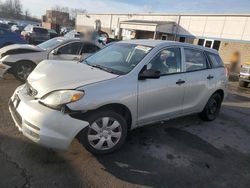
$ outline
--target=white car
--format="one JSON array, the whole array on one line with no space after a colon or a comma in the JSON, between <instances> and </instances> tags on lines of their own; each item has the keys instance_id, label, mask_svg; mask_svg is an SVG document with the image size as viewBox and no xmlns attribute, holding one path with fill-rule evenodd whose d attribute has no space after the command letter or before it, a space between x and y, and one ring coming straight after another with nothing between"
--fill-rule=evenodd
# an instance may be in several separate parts
<instances>
[{"instance_id":1,"label":"white car","mask_svg":"<svg viewBox=\"0 0 250 188\"><path fill-rule=\"evenodd\" d=\"M9 108L16 125L23 134L33 141L42 145L53 148L66 149L75 137L92 153L101 154L109 153L119 149L124 142L128 131L141 126L166 120L190 114L199 113L203 120L212 121L218 116L222 102L227 94L227 73L223 63L216 50L184 43L149 40L131 40L118 42L108 46L79 63L52 61L45 61L39 64L29 77L27 83L17 88L9 102Z\"/></svg>"},{"instance_id":2,"label":"white car","mask_svg":"<svg viewBox=\"0 0 250 188\"><path fill-rule=\"evenodd\" d=\"M16 44L7 46L0 49L0 77L3 77L4 73L8 72L14 74L15 77L21 81L25 81L29 75L36 66L39 63L43 60L47 59L56 60L71 60L78 61L82 59L99 50L101 47L100 45L90 42L85 41L75 38L71 38L57 37L40 44L36 46L32 45L22 44Z\"/></svg>"}]
</instances>

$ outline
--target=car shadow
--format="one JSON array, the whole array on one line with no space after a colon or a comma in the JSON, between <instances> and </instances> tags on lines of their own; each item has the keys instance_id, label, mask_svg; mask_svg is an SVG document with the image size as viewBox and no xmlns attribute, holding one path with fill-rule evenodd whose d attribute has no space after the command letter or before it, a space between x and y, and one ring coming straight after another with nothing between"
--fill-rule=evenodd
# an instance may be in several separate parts
<instances>
[{"instance_id":1,"label":"car shadow","mask_svg":"<svg viewBox=\"0 0 250 188\"><path fill-rule=\"evenodd\" d=\"M249 178L242 176L243 168L250 173L249 154L244 154L225 144L224 148L218 148L206 140L188 131L188 128L195 129L195 127L203 127L211 126L212 129L220 124L225 127L228 125L222 123L218 120L209 123L201 121L196 115L193 115L171 120L163 124L157 124L136 129L129 134L124 147L118 152L105 156L97 156L97 160L103 165L105 170L121 180L135 184L144 186L157 187L193 187L202 187L204 188L217 187L221 185L236 187L242 187L249 186ZM238 183L234 180L241 181Z\"/></svg>"}]
</instances>

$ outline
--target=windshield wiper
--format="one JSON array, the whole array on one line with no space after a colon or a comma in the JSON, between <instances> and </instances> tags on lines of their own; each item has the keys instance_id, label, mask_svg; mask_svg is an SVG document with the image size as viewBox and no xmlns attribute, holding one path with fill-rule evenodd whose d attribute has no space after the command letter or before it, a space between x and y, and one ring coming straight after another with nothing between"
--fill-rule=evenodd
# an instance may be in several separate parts
<instances>
[{"instance_id":1,"label":"windshield wiper","mask_svg":"<svg viewBox=\"0 0 250 188\"><path fill-rule=\"evenodd\" d=\"M107 67L101 66L103 65L94 64L90 64L86 62L86 64L88 64L90 66L97 68L101 70L103 70L110 73L116 74L117 73L113 73L115 72L111 69Z\"/></svg>"},{"instance_id":2,"label":"windshield wiper","mask_svg":"<svg viewBox=\"0 0 250 188\"><path fill-rule=\"evenodd\" d=\"M118 74L114 72L111 68L105 67L101 65L97 64L92 64L88 63L88 61L87 60L83 60L84 63L85 61L85 64L89 65L89 66L97 68L101 70L103 70L110 73L114 74Z\"/></svg>"}]
</instances>

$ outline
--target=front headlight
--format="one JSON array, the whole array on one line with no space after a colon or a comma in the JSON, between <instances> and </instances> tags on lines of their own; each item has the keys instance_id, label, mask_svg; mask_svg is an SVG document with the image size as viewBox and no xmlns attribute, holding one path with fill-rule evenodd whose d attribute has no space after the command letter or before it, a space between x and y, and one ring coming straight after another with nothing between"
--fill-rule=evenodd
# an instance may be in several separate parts
<instances>
[{"instance_id":1,"label":"front headlight","mask_svg":"<svg viewBox=\"0 0 250 188\"><path fill-rule=\"evenodd\" d=\"M40 99L40 102L50 107L57 108L64 104L65 104L77 101L81 99L84 95L84 93L83 91L71 90L58 90L60 91L55 91L50 93L46 95Z\"/></svg>"}]
</instances>

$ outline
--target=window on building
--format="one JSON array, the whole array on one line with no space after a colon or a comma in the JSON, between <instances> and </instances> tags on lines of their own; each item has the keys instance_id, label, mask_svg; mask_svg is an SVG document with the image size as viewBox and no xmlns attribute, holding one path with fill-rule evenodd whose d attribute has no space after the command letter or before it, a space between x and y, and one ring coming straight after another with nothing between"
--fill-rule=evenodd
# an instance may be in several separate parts
<instances>
[{"instance_id":1,"label":"window on building","mask_svg":"<svg viewBox=\"0 0 250 188\"><path fill-rule=\"evenodd\" d=\"M185 55L186 72L194 71L198 70L202 70L207 68L207 62L203 52L198 50L190 49L184 49Z\"/></svg>"},{"instance_id":2,"label":"window on building","mask_svg":"<svg viewBox=\"0 0 250 188\"><path fill-rule=\"evenodd\" d=\"M198 45L203 46L205 41L205 39L199 39L198 41Z\"/></svg>"},{"instance_id":3,"label":"window on building","mask_svg":"<svg viewBox=\"0 0 250 188\"><path fill-rule=\"evenodd\" d=\"M185 42L185 37L180 37L179 40L179 42Z\"/></svg>"},{"instance_id":4,"label":"window on building","mask_svg":"<svg viewBox=\"0 0 250 188\"><path fill-rule=\"evenodd\" d=\"M211 40L206 39L205 42L204 47L211 48L212 48L213 44L213 42L215 41Z\"/></svg>"},{"instance_id":5,"label":"window on building","mask_svg":"<svg viewBox=\"0 0 250 188\"><path fill-rule=\"evenodd\" d=\"M219 50L220 45L221 41L215 40L212 48L218 50Z\"/></svg>"},{"instance_id":6,"label":"window on building","mask_svg":"<svg viewBox=\"0 0 250 188\"><path fill-rule=\"evenodd\" d=\"M167 35L162 35L161 40L167 40Z\"/></svg>"},{"instance_id":7,"label":"window on building","mask_svg":"<svg viewBox=\"0 0 250 188\"><path fill-rule=\"evenodd\" d=\"M203 46L205 47L214 49L219 50L220 45L221 41L210 39L199 39L198 41L198 45Z\"/></svg>"},{"instance_id":8,"label":"window on building","mask_svg":"<svg viewBox=\"0 0 250 188\"><path fill-rule=\"evenodd\" d=\"M181 59L180 50L179 48L167 48L169 49L165 49L158 53L150 62L147 66L147 69L151 69L160 71L161 73L161 75L171 74L175 73L180 72L181 63Z\"/></svg>"}]
</instances>

